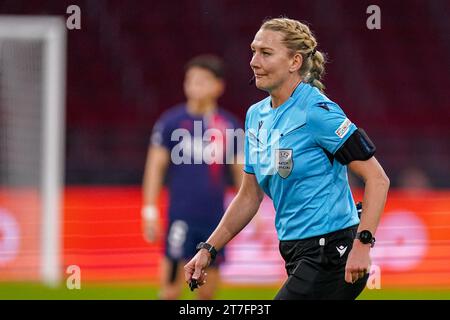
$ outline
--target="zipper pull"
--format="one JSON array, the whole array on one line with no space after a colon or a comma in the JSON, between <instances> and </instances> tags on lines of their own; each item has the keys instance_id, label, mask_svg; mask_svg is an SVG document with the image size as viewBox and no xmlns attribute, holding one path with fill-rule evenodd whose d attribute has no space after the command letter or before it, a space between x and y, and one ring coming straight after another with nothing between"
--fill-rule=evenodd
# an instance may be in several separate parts
<instances>
[{"instance_id":1,"label":"zipper pull","mask_svg":"<svg viewBox=\"0 0 450 320\"><path fill-rule=\"evenodd\" d=\"M321 238L319 239L320 251L320 255L321 263L326 264L328 263L328 260L326 256L324 251L324 247L326 243L326 242L325 238Z\"/></svg>"},{"instance_id":2,"label":"zipper pull","mask_svg":"<svg viewBox=\"0 0 450 320\"><path fill-rule=\"evenodd\" d=\"M319 241L319 245L321 246L325 246L325 238L320 238Z\"/></svg>"}]
</instances>

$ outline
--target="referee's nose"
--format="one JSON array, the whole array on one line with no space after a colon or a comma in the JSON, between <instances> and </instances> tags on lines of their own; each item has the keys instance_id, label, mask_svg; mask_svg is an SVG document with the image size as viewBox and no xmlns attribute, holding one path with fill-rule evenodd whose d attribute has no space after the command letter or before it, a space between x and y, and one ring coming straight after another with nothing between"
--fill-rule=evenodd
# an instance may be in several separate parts
<instances>
[{"instance_id":1,"label":"referee's nose","mask_svg":"<svg viewBox=\"0 0 450 320\"><path fill-rule=\"evenodd\" d=\"M255 72L255 68L256 69L260 68L259 57L258 53L257 53L253 55L251 60L250 62L250 66Z\"/></svg>"}]
</instances>

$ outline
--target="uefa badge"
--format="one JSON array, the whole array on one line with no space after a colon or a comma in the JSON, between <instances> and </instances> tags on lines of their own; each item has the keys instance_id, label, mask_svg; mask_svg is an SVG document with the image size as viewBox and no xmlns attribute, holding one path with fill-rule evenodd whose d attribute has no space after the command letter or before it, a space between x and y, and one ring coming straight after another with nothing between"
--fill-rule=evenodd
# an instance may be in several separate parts
<instances>
[{"instance_id":1,"label":"uefa badge","mask_svg":"<svg viewBox=\"0 0 450 320\"><path fill-rule=\"evenodd\" d=\"M293 161L292 156L293 152L292 149L277 149L276 156L277 169L278 173L282 178L286 178L291 174L293 167Z\"/></svg>"}]
</instances>

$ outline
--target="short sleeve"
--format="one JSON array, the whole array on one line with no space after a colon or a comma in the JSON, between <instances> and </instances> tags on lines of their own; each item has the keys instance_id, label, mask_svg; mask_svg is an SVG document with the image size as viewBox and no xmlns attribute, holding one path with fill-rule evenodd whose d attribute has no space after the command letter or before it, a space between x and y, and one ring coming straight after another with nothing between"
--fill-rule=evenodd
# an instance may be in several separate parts
<instances>
[{"instance_id":1,"label":"short sleeve","mask_svg":"<svg viewBox=\"0 0 450 320\"><path fill-rule=\"evenodd\" d=\"M250 160L249 140L249 136L248 119L248 114L245 121L245 134L244 153L244 171L249 174L254 174L255 172Z\"/></svg>"},{"instance_id":2,"label":"short sleeve","mask_svg":"<svg viewBox=\"0 0 450 320\"><path fill-rule=\"evenodd\" d=\"M323 102L311 106L307 116L307 125L308 125L312 135L317 144L329 152L333 154L338 150L357 128L346 116L342 110L337 104L330 102Z\"/></svg>"},{"instance_id":3,"label":"short sleeve","mask_svg":"<svg viewBox=\"0 0 450 320\"><path fill-rule=\"evenodd\" d=\"M150 141L150 145L153 146L159 146L164 147L168 149L171 149L171 142L170 138L171 132L169 123L166 117L165 118L164 116L159 119L158 119L153 128Z\"/></svg>"}]
</instances>

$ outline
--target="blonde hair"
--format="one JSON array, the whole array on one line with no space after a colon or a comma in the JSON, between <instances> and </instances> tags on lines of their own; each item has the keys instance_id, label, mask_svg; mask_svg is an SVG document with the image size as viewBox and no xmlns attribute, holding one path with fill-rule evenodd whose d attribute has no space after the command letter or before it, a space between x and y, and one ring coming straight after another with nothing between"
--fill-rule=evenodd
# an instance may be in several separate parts
<instances>
[{"instance_id":1,"label":"blonde hair","mask_svg":"<svg viewBox=\"0 0 450 320\"><path fill-rule=\"evenodd\" d=\"M294 53L298 52L302 55L303 61L301 68L299 69L299 73L305 81L316 87L323 92L325 88L321 80L325 72L325 68L324 66L326 62L325 55L316 49L317 45L317 41L308 26L296 20L283 17L281 18L275 18L264 21L260 29L266 30L277 31L283 33L284 37L283 41L284 45Z\"/></svg>"}]
</instances>

